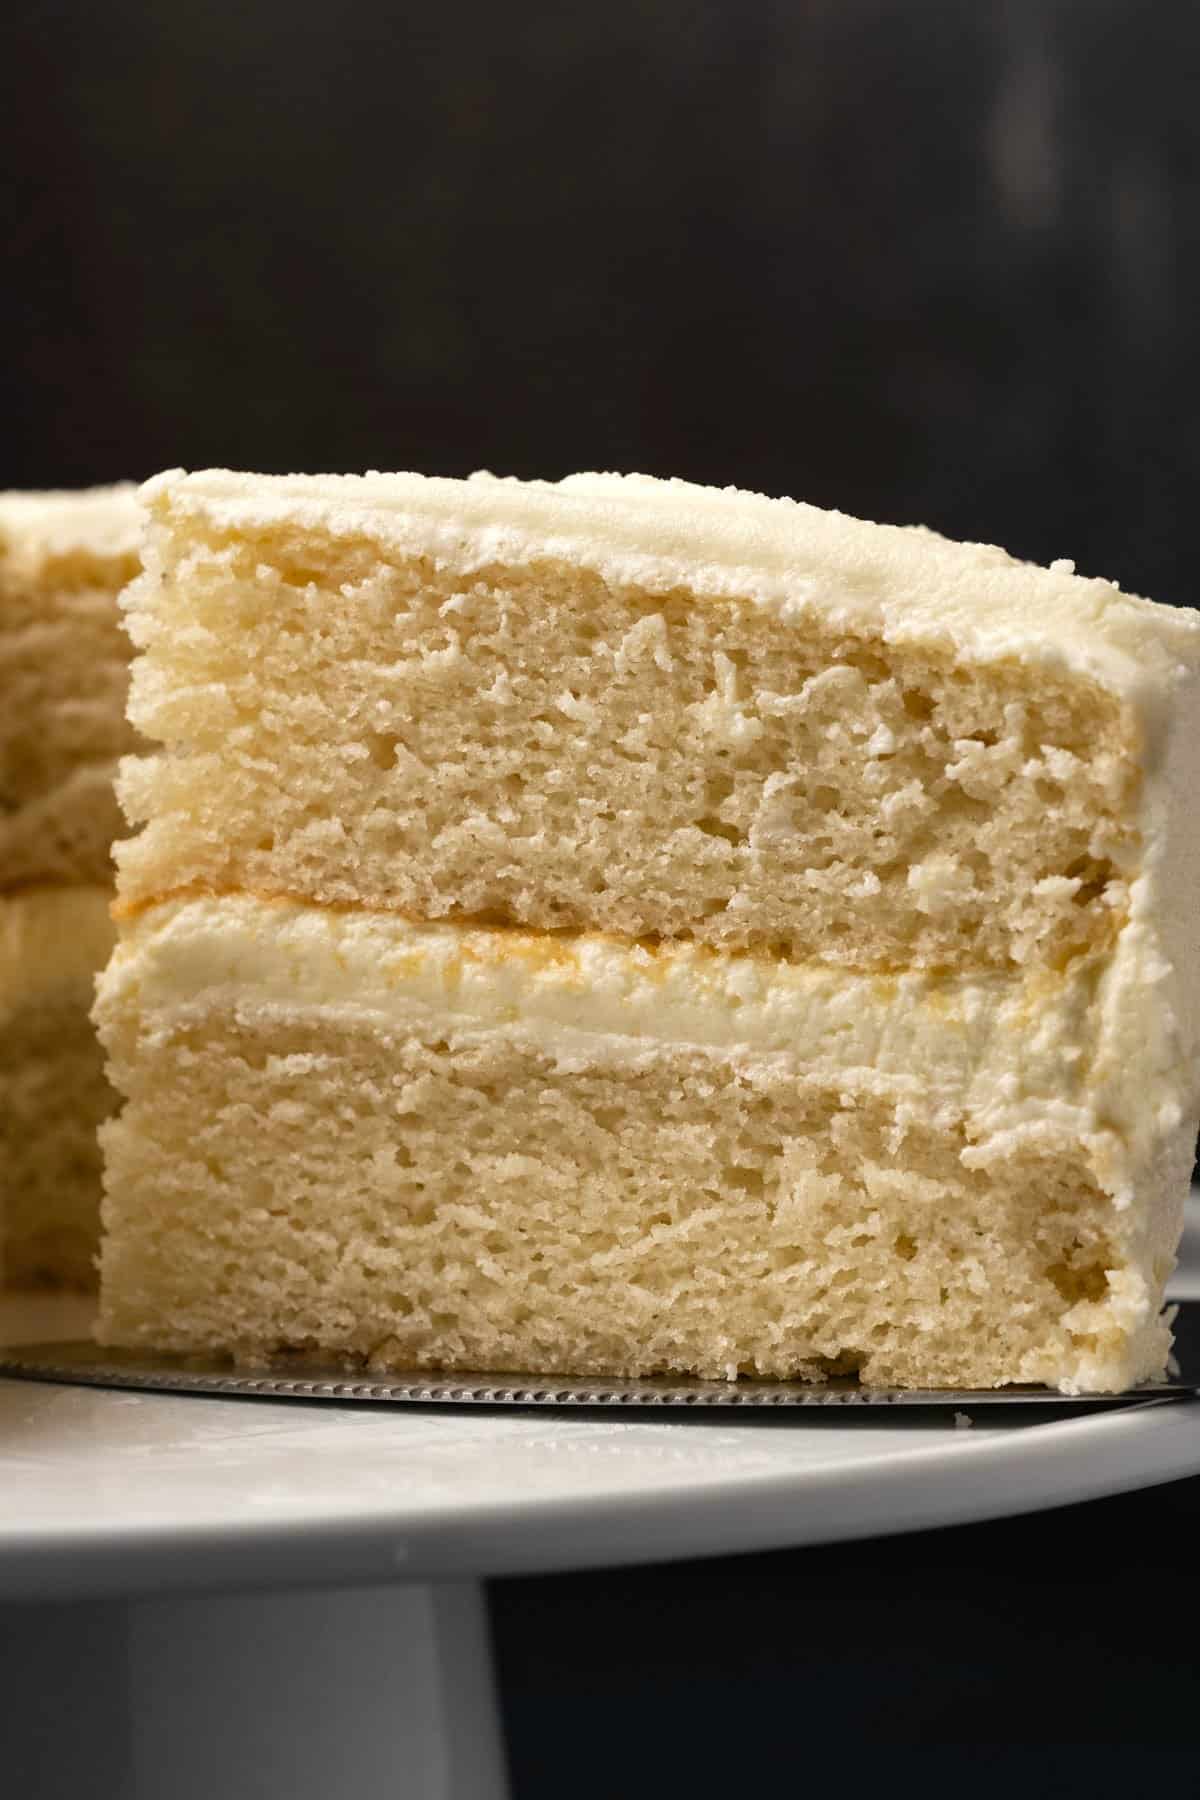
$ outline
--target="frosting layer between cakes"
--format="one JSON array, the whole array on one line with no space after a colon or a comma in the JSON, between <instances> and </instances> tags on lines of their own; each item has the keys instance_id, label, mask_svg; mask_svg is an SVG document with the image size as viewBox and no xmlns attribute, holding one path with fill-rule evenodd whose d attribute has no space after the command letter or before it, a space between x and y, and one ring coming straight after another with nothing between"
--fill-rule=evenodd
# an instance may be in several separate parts
<instances>
[{"instance_id":1,"label":"frosting layer between cakes","mask_svg":"<svg viewBox=\"0 0 1200 1800\"><path fill-rule=\"evenodd\" d=\"M128 922L101 985L102 1009L133 1006L148 1020L213 1006L269 1015L304 1007L402 1028L416 1020L466 1031L511 1030L566 1064L581 1042L611 1058L636 1059L646 1042L795 1059L806 1071L887 1093L936 1119L939 1106L971 1117L977 1164L986 1163L990 1145L1057 1129L1073 1131L1088 1147L1118 1203L1128 1201L1130 1165L1193 1108L1198 1081L1164 986L1168 971L1149 934L1126 931L1115 959L1025 976L910 973L889 977L754 957L720 955L690 944L643 947L600 935L556 936L407 921L394 915L232 895L165 901Z\"/></svg>"}]
</instances>

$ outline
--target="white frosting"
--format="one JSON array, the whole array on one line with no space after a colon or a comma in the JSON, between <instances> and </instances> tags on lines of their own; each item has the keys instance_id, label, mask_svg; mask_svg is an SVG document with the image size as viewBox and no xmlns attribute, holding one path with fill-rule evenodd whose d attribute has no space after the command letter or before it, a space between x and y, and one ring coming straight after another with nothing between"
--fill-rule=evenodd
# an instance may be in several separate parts
<instances>
[{"instance_id":1,"label":"white frosting","mask_svg":"<svg viewBox=\"0 0 1200 1800\"><path fill-rule=\"evenodd\" d=\"M89 983L109 955L117 934L110 916L111 890L105 886L34 888L0 897L0 1016Z\"/></svg>"},{"instance_id":2,"label":"white frosting","mask_svg":"<svg viewBox=\"0 0 1200 1800\"><path fill-rule=\"evenodd\" d=\"M723 956L686 944L651 950L600 935L560 937L410 922L395 915L237 896L167 900L125 923L119 947L100 983L100 1015L135 1012L144 1035L173 1027L181 1013L296 1014L448 1033L500 1030L534 1044L566 1066L578 1056L635 1059L651 1044L686 1044L744 1056L789 1056L800 1072L835 1080L848 1091L877 1091L900 1098L917 1118L968 1116L976 1142L970 1157L980 1163L1049 1128L1081 1138L1120 1204L1159 1139L1177 1130L1191 1090L1160 1044L1163 1031L1130 1008L1147 979L1144 933L1104 972L1078 964L1070 975L876 976L744 956Z\"/></svg>"},{"instance_id":3,"label":"white frosting","mask_svg":"<svg viewBox=\"0 0 1200 1800\"><path fill-rule=\"evenodd\" d=\"M144 520L136 483L78 490L0 491L0 557L28 564L46 557L85 553L101 558L125 557L138 549Z\"/></svg>"},{"instance_id":4,"label":"white frosting","mask_svg":"<svg viewBox=\"0 0 1200 1800\"><path fill-rule=\"evenodd\" d=\"M640 476L576 475L556 484L476 475L467 482L405 474L279 477L173 471L158 476L141 490L152 518L181 525L190 517L218 534L294 530L373 542L385 554L424 554L463 574L490 565L564 556L615 582L636 583L658 592L683 587L703 596L738 595L799 621L814 614L853 629L878 631L888 641L949 647L979 660L1014 659L1074 669L1155 712L1164 686L1180 668L1200 664L1200 616L1123 594L1113 582L1077 577L1065 561L1046 569L1017 561L997 547L955 544L925 529L876 525L787 500Z\"/></svg>"},{"instance_id":5,"label":"white frosting","mask_svg":"<svg viewBox=\"0 0 1200 1800\"><path fill-rule=\"evenodd\" d=\"M1155 732L1145 745L1138 821L1142 850L1140 871L1131 886L1128 918L1098 988L1096 1034L1092 1079L1098 1116L1111 1118L1127 1153L1112 1170L1108 1183L1119 1199L1128 1199L1138 1170L1173 1144L1172 1156L1190 1171L1200 1105L1200 837L1195 814L1200 785L1200 678L1193 668L1163 700Z\"/></svg>"}]
</instances>

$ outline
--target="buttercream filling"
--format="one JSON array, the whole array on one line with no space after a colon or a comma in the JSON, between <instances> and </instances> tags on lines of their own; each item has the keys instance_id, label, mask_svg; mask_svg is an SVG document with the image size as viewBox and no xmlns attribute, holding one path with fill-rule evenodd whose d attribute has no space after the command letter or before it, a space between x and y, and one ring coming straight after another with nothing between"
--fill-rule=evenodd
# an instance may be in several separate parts
<instances>
[{"instance_id":1,"label":"buttercream filling","mask_svg":"<svg viewBox=\"0 0 1200 1800\"><path fill-rule=\"evenodd\" d=\"M167 899L131 918L101 984L102 1004L134 1003L147 1031L182 1011L314 1010L402 1029L512 1032L564 1065L583 1054L635 1059L652 1045L687 1045L735 1057L790 1057L801 1074L858 1091L884 1092L920 1116L967 1116L980 1146L1002 1135L1055 1129L1120 1148L1109 1083L1092 1079L1104 1032L1103 970L1081 961L1062 974L859 974L824 966L718 953L686 943L648 947L593 933L567 937L408 920L399 915L235 894Z\"/></svg>"}]
</instances>

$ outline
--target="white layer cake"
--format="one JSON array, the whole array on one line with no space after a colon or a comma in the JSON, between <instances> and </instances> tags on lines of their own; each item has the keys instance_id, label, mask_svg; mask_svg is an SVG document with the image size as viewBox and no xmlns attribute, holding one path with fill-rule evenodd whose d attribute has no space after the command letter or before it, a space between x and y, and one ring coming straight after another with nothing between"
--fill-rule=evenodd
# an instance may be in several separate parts
<instances>
[{"instance_id":1,"label":"white layer cake","mask_svg":"<svg viewBox=\"0 0 1200 1800\"><path fill-rule=\"evenodd\" d=\"M0 492L0 890L38 883L84 884L111 881L110 845L123 827L112 787L117 758L137 743L125 714L130 645L121 625L115 597L137 569L140 516L133 484L80 491Z\"/></svg>"},{"instance_id":2,"label":"white layer cake","mask_svg":"<svg viewBox=\"0 0 1200 1800\"><path fill-rule=\"evenodd\" d=\"M300 1347L396 1365L554 1372L814 1375L849 1368L871 1383L1119 1388L1165 1365L1161 1294L1178 1235L1197 1114L1196 837L1186 815L1200 772L1193 722L1200 621L1071 573L783 502L630 478L578 477L560 485L412 477L259 478L213 473L150 483L146 574L130 589L134 721L163 751L125 764L122 791L142 834L120 850L122 941L102 982L98 1014L125 1112L105 1130L108 1196L101 1329L107 1341L259 1354Z\"/></svg>"},{"instance_id":3,"label":"white layer cake","mask_svg":"<svg viewBox=\"0 0 1200 1800\"><path fill-rule=\"evenodd\" d=\"M105 1078L102 1053L89 1018L96 972L110 955L115 935L110 916L111 891L104 885L32 889L0 898L0 1265L7 1285L18 1287L53 1285L94 1287L99 1226L100 1166L97 1127L112 1109L114 1096Z\"/></svg>"},{"instance_id":4,"label":"white layer cake","mask_svg":"<svg viewBox=\"0 0 1200 1800\"><path fill-rule=\"evenodd\" d=\"M139 567L140 514L133 484L84 490L0 493L0 1245L8 1284L94 1286L100 1190L96 1125L113 1104L89 1017L94 975L111 949L112 839L123 828L112 785L118 757L138 741L125 716L130 646L122 625L116 595Z\"/></svg>"}]
</instances>

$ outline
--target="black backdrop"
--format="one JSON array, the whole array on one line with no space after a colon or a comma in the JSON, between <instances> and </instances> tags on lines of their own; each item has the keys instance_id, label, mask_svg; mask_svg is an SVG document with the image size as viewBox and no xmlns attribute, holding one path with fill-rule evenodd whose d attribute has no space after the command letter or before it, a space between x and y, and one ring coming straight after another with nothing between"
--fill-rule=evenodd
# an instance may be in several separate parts
<instances>
[{"instance_id":1,"label":"black backdrop","mask_svg":"<svg viewBox=\"0 0 1200 1800\"><path fill-rule=\"evenodd\" d=\"M1043 560L1061 556L1161 599L1192 604L1200 263L1200 8L1185 0L617 0L586 6L567 0L157 0L9 0L0 13L0 486L91 482L173 465L559 474L578 467L636 468L784 492L882 519L923 521ZM519 1794L721 1792L794 1791L806 1771L833 1766L863 1783L892 1774L897 1747L919 1745L935 1790L1042 1793L1127 1791L1131 1756L1195 1783L1194 1579L1176 1552L1199 1497L1194 1484L1026 1523L709 1566L498 1585L492 1600Z\"/></svg>"},{"instance_id":2,"label":"black backdrop","mask_svg":"<svg viewBox=\"0 0 1200 1800\"><path fill-rule=\"evenodd\" d=\"M1189 512L1200 456L1196 427L1200 12L1189 0L640 0L640 4L496 0L242 0L9 0L0 29L3 274L0 315L6 366L0 484L76 483L182 463L281 470L386 467L556 475L576 467L637 468L793 494L883 519L921 520L1043 560L1062 555L1158 598L1192 601Z\"/></svg>"}]
</instances>

